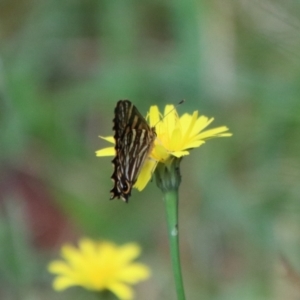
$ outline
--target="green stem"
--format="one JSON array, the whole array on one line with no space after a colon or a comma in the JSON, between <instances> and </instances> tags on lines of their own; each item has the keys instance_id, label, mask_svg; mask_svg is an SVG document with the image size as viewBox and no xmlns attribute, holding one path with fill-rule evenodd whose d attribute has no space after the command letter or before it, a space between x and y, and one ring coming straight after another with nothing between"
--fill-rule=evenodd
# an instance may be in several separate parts
<instances>
[{"instance_id":1,"label":"green stem","mask_svg":"<svg viewBox=\"0 0 300 300\"><path fill-rule=\"evenodd\" d=\"M164 200L167 217L168 228L168 232L170 245L171 258L174 276L176 288L177 296L177 300L184 300L185 298L181 268L180 260L179 243L178 220L178 189L173 190L165 191L164 196Z\"/></svg>"},{"instance_id":2,"label":"green stem","mask_svg":"<svg viewBox=\"0 0 300 300\"><path fill-rule=\"evenodd\" d=\"M177 295L177 300L185 300L185 296L182 277L180 259L179 245L178 222L178 201L179 203L178 191L180 184L181 180L180 169L180 164L181 158L175 158L175 157L164 163L159 163L156 169L155 174L156 181L157 185L162 191L164 196L164 200L167 218L169 240L170 246L171 258L175 282Z\"/></svg>"}]
</instances>

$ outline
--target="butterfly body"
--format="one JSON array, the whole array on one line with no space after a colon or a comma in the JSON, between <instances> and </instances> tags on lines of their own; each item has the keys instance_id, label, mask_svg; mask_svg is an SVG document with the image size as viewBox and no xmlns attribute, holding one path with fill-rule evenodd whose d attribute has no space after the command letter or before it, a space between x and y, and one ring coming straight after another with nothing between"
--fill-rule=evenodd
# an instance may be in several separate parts
<instances>
[{"instance_id":1,"label":"butterfly body","mask_svg":"<svg viewBox=\"0 0 300 300\"><path fill-rule=\"evenodd\" d=\"M111 199L117 198L127 202L131 194L131 190L136 181L145 161L151 152L156 138L155 128L150 128L147 122L134 105L128 100L119 100L115 109L114 127L115 135L114 133L116 155L112 162L114 166L114 171L111 177L114 183L114 186L111 190Z\"/></svg>"}]
</instances>

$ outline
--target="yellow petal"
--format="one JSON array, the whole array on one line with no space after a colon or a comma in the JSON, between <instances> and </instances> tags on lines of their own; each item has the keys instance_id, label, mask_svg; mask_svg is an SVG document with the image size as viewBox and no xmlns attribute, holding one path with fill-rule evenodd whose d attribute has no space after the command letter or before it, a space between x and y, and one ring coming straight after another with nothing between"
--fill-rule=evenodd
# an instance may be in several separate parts
<instances>
[{"instance_id":1,"label":"yellow petal","mask_svg":"<svg viewBox=\"0 0 300 300\"><path fill-rule=\"evenodd\" d=\"M221 137L225 135L226 136L230 136L233 134L226 132L228 133L223 133L229 129L225 126L221 126L223 127L219 127L202 132L195 137L195 138L200 139L205 139L215 137Z\"/></svg>"},{"instance_id":2,"label":"yellow petal","mask_svg":"<svg viewBox=\"0 0 300 300\"><path fill-rule=\"evenodd\" d=\"M153 150L152 149L151 157L158 162L164 162L169 158L170 154L164 146L160 144L156 144Z\"/></svg>"},{"instance_id":3,"label":"yellow petal","mask_svg":"<svg viewBox=\"0 0 300 300\"><path fill-rule=\"evenodd\" d=\"M157 161L155 161L152 159L147 159L143 166L141 171L138 177L137 181L134 186L134 187L140 191L144 189L147 184L150 180L155 169L157 164Z\"/></svg>"},{"instance_id":4,"label":"yellow petal","mask_svg":"<svg viewBox=\"0 0 300 300\"><path fill-rule=\"evenodd\" d=\"M111 143L115 144L115 140L113 136L103 137L104 136L99 136L100 138L105 140Z\"/></svg>"},{"instance_id":5,"label":"yellow petal","mask_svg":"<svg viewBox=\"0 0 300 300\"><path fill-rule=\"evenodd\" d=\"M190 122L191 117L192 116L187 113L184 113L179 119L181 126L185 126L185 124Z\"/></svg>"},{"instance_id":6,"label":"yellow petal","mask_svg":"<svg viewBox=\"0 0 300 300\"><path fill-rule=\"evenodd\" d=\"M175 128L178 118L177 112L173 105L166 105L164 113L163 124L164 122L166 133L168 134L168 138L170 139L172 133Z\"/></svg>"},{"instance_id":7,"label":"yellow petal","mask_svg":"<svg viewBox=\"0 0 300 300\"><path fill-rule=\"evenodd\" d=\"M71 271L70 266L65 263L66 262L60 261L52 261L48 266L48 270L50 273L59 274L69 274Z\"/></svg>"},{"instance_id":8,"label":"yellow petal","mask_svg":"<svg viewBox=\"0 0 300 300\"><path fill-rule=\"evenodd\" d=\"M157 106L151 106L147 117L149 118L149 123L151 128L152 127L156 126L159 122L160 120L160 116L159 111Z\"/></svg>"},{"instance_id":9,"label":"yellow petal","mask_svg":"<svg viewBox=\"0 0 300 300\"><path fill-rule=\"evenodd\" d=\"M179 158L180 157L184 156L189 155L189 151L175 151L170 153L172 154L172 155Z\"/></svg>"},{"instance_id":10,"label":"yellow petal","mask_svg":"<svg viewBox=\"0 0 300 300\"><path fill-rule=\"evenodd\" d=\"M101 241L96 244L97 252L103 251L105 249L107 251L106 249L108 249L108 251L115 251L117 247L117 245L111 242L107 241Z\"/></svg>"},{"instance_id":11,"label":"yellow petal","mask_svg":"<svg viewBox=\"0 0 300 300\"><path fill-rule=\"evenodd\" d=\"M81 239L79 242L79 248L81 252L81 254L84 258L82 259L87 259L87 260L92 257L92 258L95 257L96 253L96 245L92 240L88 239Z\"/></svg>"},{"instance_id":12,"label":"yellow petal","mask_svg":"<svg viewBox=\"0 0 300 300\"><path fill-rule=\"evenodd\" d=\"M109 285L108 288L108 289L112 292L121 300L132 300L134 295L133 291L129 286L122 283L118 283L114 282L114 283Z\"/></svg>"},{"instance_id":13,"label":"yellow petal","mask_svg":"<svg viewBox=\"0 0 300 300\"><path fill-rule=\"evenodd\" d=\"M202 140L196 140L198 141L194 141L186 143L182 149L182 150L196 148L200 146L206 142Z\"/></svg>"},{"instance_id":14,"label":"yellow petal","mask_svg":"<svg viewBox=\"0 0 300 300\"><path fill-rule=\"evenodd\" d=\"M96 156L115 156L115 148L113 147L109 147L96 151Z\"/></svg>"},{"instance_id":15,"label":"yellow petal","mask_svg":"<svg viewBox=\"0 0 300 300\"><path fill-rule=\"evenodd\" d=\"M74 247L69 245L64 245L66 246L63 246L61 251L62 255L63 258L72 266L80 266L82 263L82 256L80 252L75 248Z\"/></svg>"},{"instance_id":16,"label":"yellow petal","mask_svg":"<svg viewBox=\"0 0 300 300\"><path fill-rule=\"evenodd\" d=\"M141 248L135 243L128 243L119 248L118 257L120 261L127 262L131 260L133 260L139 256L141 252Z\"/></svg>"},{"instance_id":17,"label":"yellow petal","mask_svg":"<svg viewBox=\"0 0 300 300\"><path fill-rule=\"evenodd\" d=\"M181 128L177 128L173 130L170 141L169 146L170 151L180 149L182 140Z\"/></svg>"},{"instance_id":18,"label":"yellow petal","mask_svg":"<svg viewBox=\"0 0 300 300\"><path fill-rule=\"evenodd\" d=\"M107 242L103 242L98 244L97 251L99 259L100 260L101 260L104 262L108 262L114 260L114 258L118 256L118 252L117 247L114 243Z\"/></svg>"},{"instance_id":19,"label":"yellow petal","mask_svg":"<svg viewBox=\"0 0 300 300\"><path fill-rule=\"evenodd\" d=\"M66 289L72 286L78 285L76 284L72 278L69 277L59 276L55 278L53 282L53 289L57 291L61 291Z\"/></svg>"},{"instance_id":20,"label":"yellow petal","mask_svg":"<svg viewBox=\"0 0 300 300\"><path fill-rule=\"evenodd\" d=\"M118 278L122 281L123 281L127 283L134 284L140 281L140 280L144 280L149 278L151 274L150 269L146 266L142 264L138 263L134 263L129 266L121 271Z\"/></svg>"},{"instance_id":21,"label":"yellow petal","mask_svg":"<svg viewBox=\"0 0 300 300\"><path fill-rule=\"evenodd\" d=\"M192 116L187 114L185 114L180 118L180 122L184 139L185 139L184 142L191 136L191 133L194 127L198 117L198 111L194 111Z\"/></svg>"},{"instance_id":22,"label":"yellow petal","mask_svg":"<svg viewBox=\"0 0 300 300\"><path fill-rule=\"evenodd\" d=\"M155 129L157 136L158 138L158 136L160 137L166 134L165 125L162 120L156 124Z\"/></svg>"},{"instance_id":23,"label":"yellow petal","mask_svg":"<svg viewBox=\"0 0 300 300\"><path fill-rule=\"evenodd\" d=\"M193 128L190 133L190 137L196 135L203 130L209 125L213 122L214 118L208 119L208 117L204 116L200 116L195 123Z\"/></svg>"}]
</instances>

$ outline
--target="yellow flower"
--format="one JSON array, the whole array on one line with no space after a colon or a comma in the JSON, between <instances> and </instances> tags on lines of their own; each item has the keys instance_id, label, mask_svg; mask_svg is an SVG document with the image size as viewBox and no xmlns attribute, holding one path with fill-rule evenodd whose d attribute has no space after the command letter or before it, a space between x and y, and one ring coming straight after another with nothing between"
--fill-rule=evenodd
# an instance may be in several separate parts
<instances>
[{"instance_id":1,"label":"yellow flower","mask_svg":"<svg viewBox=\"0 0 300 300\"><path fill-rule=\"evenodd\" d=\"M198 111L194 111L192 115L186 113L179 117L177 112L173 105L166 105L163 116L159 111L157 106L151 106L147 118L151 127L155 127L156 133L157 135L153 149L149 157L145 162L140 173L137 181L134 186L134 187L141 191L147 184L149 182L158 162L162 163L166 163L170 158L174 157L178 158L189 154L189 150L199 147L204 144L206 140L217 137L228 137L232 135L226 126L223 126L207 130L204 129L213 122L214 118L209 118L205 116L199 116ZM113 146L96 151L96 156L115 156L115 150ZM105 137L99 137L111 143L115 143L113 136Z\"/></svg>"},{"instance_id":2,"label":"yellow flower","mask_svg":"<svg viewBox=\"0 0 300 300\"><path fill-rule=\"evenodd\" d=\"M79 249L69 245L63 246L61 253L64 260L59 260L51 262L48 267L49 272L57 275L53 283L53 288L57 291L61 291L72 286L80 286L89 290L98 291L108 290L115 294L120 300L128 300L133 299L133 291L130 285L149 278L150 274L150 270L146 265L132 262L135 258L139 256L141 251L140 247L134 243L128 243L122 246L118 246L111 242L105 241L99 242L95 242L89 239L83 239L79 241Z\"/></svg>"}]
</instances>

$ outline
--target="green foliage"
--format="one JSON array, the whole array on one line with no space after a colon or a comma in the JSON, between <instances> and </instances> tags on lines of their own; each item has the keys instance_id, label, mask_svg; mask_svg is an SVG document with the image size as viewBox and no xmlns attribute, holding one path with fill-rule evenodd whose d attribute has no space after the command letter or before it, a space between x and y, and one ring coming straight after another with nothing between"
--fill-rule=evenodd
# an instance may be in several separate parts
<instances>
[{"instance_id":1,"label":"green foliage","mask_svg":"<svg viewBox=\"0 0 300 300\"><path fill-rule=\"evenodd\" d=\"M184 280L187 299L287 299L288 289L299 293L293 283L300 270L300 187L300 142L300 90L299 86L300 66L299 46L300 5L295 1L204 1L122 1L90 0L54 1L6 1L0 3L0 197L1 203L0 226L0 299L6 299L54 299L86 299L87 295L68 291L58 295L51 288L51 277L45 273L47 262L58 255L57 249L66 241L74 241L83 236L108 239L118 242L138 241L144 249L144 259L152 266L154 275L150 283L141 284L137 291L138 299L174 299L170 264L167 250L168 242L161 194L153 182L142 192L134 191L129 204L109 200L111 166L110 158L95 158L95 151L107 145L97 137L111 135L113 109L117 100L129 98L145 115L150 105L176 104L182 99L188 100L177 109L183 113L199 110L201 114L215 117L215 126L227 125L234 137L210 141L183 160L180 193L180 230ZM293 276L282 277L280 266L292 271Z\"/></svg>"}]
</instances>

